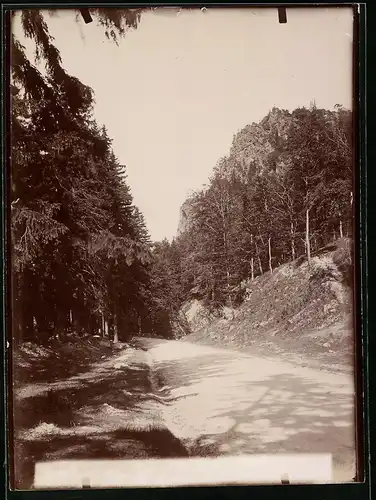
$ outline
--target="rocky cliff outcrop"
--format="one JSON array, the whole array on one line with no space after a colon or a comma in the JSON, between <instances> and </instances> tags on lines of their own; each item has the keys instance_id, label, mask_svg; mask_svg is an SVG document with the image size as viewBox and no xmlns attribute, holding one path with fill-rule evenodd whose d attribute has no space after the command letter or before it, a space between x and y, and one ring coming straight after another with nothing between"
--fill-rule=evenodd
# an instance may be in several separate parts
<instances>
[{"instance_id":1,"label":"rocky cliff outcrop","mask_svg":"<svg viewBox=\"0 0 376 500\"><path fill-rule=\"evenodd\" d=\"M183 204L180 209L180 214L178 227L177 232L177 236L179 236L183 233L187 231L191 227L193 219L193 200L191 199L187 199Z\"/></svg>"}]
</instances>

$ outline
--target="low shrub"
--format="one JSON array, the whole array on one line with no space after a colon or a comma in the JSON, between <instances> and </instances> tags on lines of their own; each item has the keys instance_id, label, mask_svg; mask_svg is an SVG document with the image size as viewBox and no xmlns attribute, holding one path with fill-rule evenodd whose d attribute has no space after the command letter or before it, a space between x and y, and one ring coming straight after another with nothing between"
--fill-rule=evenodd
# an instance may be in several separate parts
<instances>
[{"instance_id":1,"label":"low shrub","mask_svg":"<svg viewBox=\"0 0 376 500\"><path fill-rule=\"evenodd\" d=\"M347 286L352 286L353 280L353 263L351 241L347 238L343 238L337 242L337 248L333 255L333 261L341 273L343 281Z\"/></svg>"}]
</instances>

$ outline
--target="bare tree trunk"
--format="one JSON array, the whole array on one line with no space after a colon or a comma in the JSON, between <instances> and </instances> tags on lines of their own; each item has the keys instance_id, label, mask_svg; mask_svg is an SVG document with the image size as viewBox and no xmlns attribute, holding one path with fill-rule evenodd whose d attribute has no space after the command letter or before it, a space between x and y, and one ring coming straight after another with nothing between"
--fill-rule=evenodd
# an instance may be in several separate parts
<instances>
[{"instance_id":1,"label":"bare tree trunk","mask_svg":"<svg viewBox=\"0 0 376 500\"><path fill-rule=\"evenodd\" d=\"M227 291L229 306L232 310L233 304L231 292L231 278L229 266L229 259L228 244L227 237L226 224L224 218L223 216L223 243L225 255L226 276L227 282Z\"/></svg>"},{"instance_id":2,"label":"bare tree trunk","mask_svg":"<svg viewBox=\"0 0 376 500\"><path fill-rule=\"evenodd\" d=\"M182 332L183 336L179 338L184 338L182 337L186 336L186 333L183 328L178 321L178 324L177 322L178 326Z\"/></svg>"},{"instance_id":3,"label":"bare tree trunk","mask_svg":"<svg viewBox=\"0 0 376 500\"><path fill-rule=\"evenodd\" d=\"M232 310L233 307L233 304L231 292L230 279L230 273L228 269L227 269L226 273L227 277L227 290L228 296L229 306Z\"/></svg>"},{"instance_id":4,"label":"bare tree trunk","mask_svg":"<svg viewBox=\"0 0 376 500\"><path fill-rule=\"evenodd\" d=\"M250 263L251 267L251 279L253 282L254 278L254 258L252 255ZM251 234L251 251L253 254L253 234Z\"/></svg>"},{"instance_id":5,"label":"bare tree trunk","mask_svg":"<svg viewBox=\"0 0 376 500\"><path fill-rule=\"evenodd\" d=\"M256 250L257 256L260 272L260 274L263 274L263 270L258 248L257 241L255 241Z\"/></svg>"},{"instance_id":6,"label":"bare tree trunk","mask_svg":"<svg viewBox=\"0 0 376 500\"><path fill-rule=\"evenodd\" d=\"M104 336L107 337L109 336L109 327L108 322L105 317L103 317L104 325Z\"/></svg>"},{"instance_id":7,"label":"bare tree trunk","mask_svg":"<svg viewBox=\"0 0 376 500\"><path fill-rule=\"evenodd\" d=\"M113 312L112 314L108 316L108 327L109 337L110 339L113 338L114 326L114 317Z\"/></svg>"},{"instance_id":8,"label":"bare tree trunk","mask_svg":"<svg viewBox=\"0 0 376 500\"><path fill-rule=\"evenodd\" d=\"M100 332L102 337L104 338L105 336L105 332L104 315L102 311L100 313L99 319L100 317Z\"/></svg>"},{"instance_id":9,"label":"bare tree trunk","mask_svg":"<svg viewBox=\"0 0 376 500\"><path fill-rule=\"evenodd\" d=\"M118 329L117 318L115 315L114 319L113 330L114 330L113 337L113 343L116 344L117 344L119 340L118 335Z\"/></svg>"},{"instance_id":10,"label":"bare tree trunk","mask_svg":"<svg viewBox=\"0 0 376 500\"><path fill-rule=\"evenodd\" d=\"M272 264L271 247L271 238L269 235L268 240L268 249L269 265L269 269L272 274L273 271Z\"/></svg>"},{"instance_id":11,"label":"bare tree trunk","mask_svg":"<svg viewBox=\"0 0 376 500\"><path fill-rule=\"evenodd\" d=\"M339 226L339 230L340 238L343 238L343 227L342 220L340 220Z\"/></svg>"},{"instance_id":12,"label":"bare tree trunk","mask_svg":"<svg viewBox=\"0 0 376 500\"><path fill-rule=\"evenodd\" d=\"M142 333L142 322L141 315L138 315L138 334L141 335Z\"/></svg>"},{"instance_id":13,"label":"bare tree trunk","mask_svg":"<svg viewBox=\"0 0 376 500\"><path fill-rule=\"evenodd\" d=\"M294 229L294 225L292 221L291 223L290 229L291 241L291 250L292 260L295 260L295 246Z\"/></svg>"},{"instance_id":14,"label":"bare tree trunk","mask_svg":"<svg viewBox=\"0 0 376 500\"><path fill-rule=\"evenodd\" d=\"M306 251L308 264L310 264L311 260L311 255L310 240L310 236L309 217L309 209L307 209L306 212L306 241L305 239L306 245Z\"/></svg>"}]
</instances>

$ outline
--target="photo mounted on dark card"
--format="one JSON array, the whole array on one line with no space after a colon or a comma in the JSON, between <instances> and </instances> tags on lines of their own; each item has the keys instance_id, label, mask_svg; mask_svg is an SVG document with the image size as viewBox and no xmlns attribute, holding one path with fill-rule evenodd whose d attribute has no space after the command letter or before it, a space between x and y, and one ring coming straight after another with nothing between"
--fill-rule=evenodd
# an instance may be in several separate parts
<instances>
[{"instance_id":1,"label":"photo mounted on dark card","mask_svg":"<svg viewBox=\"0 0 376 500\"><path fill-rule=\"evenodd\" d=\"M10 244L11 387L10 402L12 490L350 483L362 481L360 402L362 387L357 377L361 337L356 298L358 181L360 174L358 146L356 35L354 6L153 8L25 8L11 11L10 94Z\"/></svg>"}]
</instances>

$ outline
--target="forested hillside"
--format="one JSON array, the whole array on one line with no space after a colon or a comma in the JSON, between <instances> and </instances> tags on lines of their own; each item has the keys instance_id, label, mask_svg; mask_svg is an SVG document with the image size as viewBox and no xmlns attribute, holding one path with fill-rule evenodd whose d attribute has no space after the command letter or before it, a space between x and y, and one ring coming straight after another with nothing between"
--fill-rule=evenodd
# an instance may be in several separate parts
<instances>
[{"instance_id":1,"label":"forested hillside","mask_svg":"<svg viewBox=\"0 0 376 500\"><path fill-rule=\"evenodd\" d=\"M13 337L17 343L25 341L44 342L52 337L70 334L107 334L116 341L140 331L155 332L163 322L163 314L153 291L151 242L141 213L134 205L124 166L120 165L113 151L105 127L99 128L93 117L94 96L91 89L65 71L59 53L40 10L24 11L20 14L23 33L36 43L36 61L29 60L21 42L12 36L12 87L11 214L12 281L12 323ZM139 11L93 9L92 13L104 30L104 35L115 38L124 34L128 28L136 28L139 20ZM44 75L37 67L45 66Z\"/></svg>"},{"instance_id":2,"label":"forested hillside","mask_svg":"<svg viewBox=\"0 0 376 500\"><path fill-rule=\"evenodd\" d=\"M166 266L170 271L170 285L177 300L175 304L178 311L184 300L197 299L213 310L226 306L233 308L243 301L246 288L244 284L267 272L272 273L275 268L289 261L304 257L310 262L313 253L336 239L351 236L352 222L352 113L339 105L332 111L320 109L313 103L309 108L300 108L291 112L274 108L258 123L246 126L235 135L229 155L219 160L213 171L208 188L198 192L188 201L190 217L184 220L185 231L169 246L170 256L165 252ZM351 256L347 255L346 265L346 276L351 280ZM184 207L187 214L187 202Z\"/></svg>"},{"instance_id":3,"label":"forested hillside","mask_svg":"<svg viewBox=\"0 0 376 500\"><path fill-rule=\"evenodd\" d=\"M352 113L338 104L333 111L320 109L315 105L290 111L273 108L260 122L245 126L234 137L228 156L219 159L206 188L195 193L184 203L184 219L175 240L152 243L142 215L134 204L125 168L117 160L105 127L99 127L93 116L94 97L91 89L65 71L41 11L23 10L20 18L24 34L36 43L36 61L29 60L19 40L12 39L12 114L11 219L13 336L17 343L24 341L43 342L56 335L77 334L102 335L124 340L136 334L166 336L187 334L189 329L181 312L182 304L195 298L214 311L226 306L232 309L242 303L247 282L289 261L306 257L309 263L314 252L337 238L351 237L352 215ZM115 39L131 28L137 29L140 11L92 9L92 13L103 28L106 36ZM40 63L46 67L44 72L39 72Z\"/></svg>"}]
</instances>

